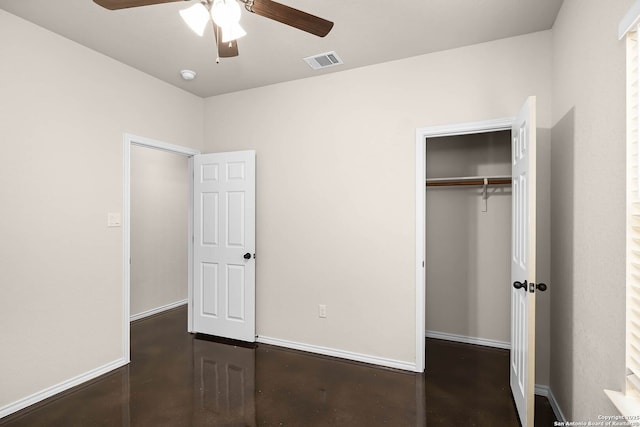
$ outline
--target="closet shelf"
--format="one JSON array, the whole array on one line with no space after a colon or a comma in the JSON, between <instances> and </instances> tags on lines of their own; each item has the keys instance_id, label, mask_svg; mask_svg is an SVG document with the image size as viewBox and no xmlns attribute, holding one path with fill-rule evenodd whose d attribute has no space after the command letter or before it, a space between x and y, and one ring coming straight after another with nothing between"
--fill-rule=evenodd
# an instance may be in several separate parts
<instances>
[{"instance_id":1,"label":"closet shelf","mask_svg":"<svg viewBox=\"0 0 640 427\"><path fill-rule=\"evenodd\" d=\"M430 178L426 180L426 187L457 186L473 186L496 185L511 185L512 181L512 176L474 176L472 177L459 177L437 178Z\"/></svg>"}]
</instances>

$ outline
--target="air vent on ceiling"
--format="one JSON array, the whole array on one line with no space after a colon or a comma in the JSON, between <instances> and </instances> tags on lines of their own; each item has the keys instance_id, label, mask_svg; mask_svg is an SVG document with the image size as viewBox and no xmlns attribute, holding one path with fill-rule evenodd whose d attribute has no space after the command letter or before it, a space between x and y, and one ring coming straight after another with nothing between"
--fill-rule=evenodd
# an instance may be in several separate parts
<instances>
[{"instance_id":1,"label":"air vent on ceiling","mask_svg":"<svg viewBox=\"0 0 640 427\"><path fill-rule=\"evenodd\" d=\"M343 64L343 62L336 53L335 51L329 52L304 58L308 65L315 70L334 66Z\"/></svg>"}]
</instances>

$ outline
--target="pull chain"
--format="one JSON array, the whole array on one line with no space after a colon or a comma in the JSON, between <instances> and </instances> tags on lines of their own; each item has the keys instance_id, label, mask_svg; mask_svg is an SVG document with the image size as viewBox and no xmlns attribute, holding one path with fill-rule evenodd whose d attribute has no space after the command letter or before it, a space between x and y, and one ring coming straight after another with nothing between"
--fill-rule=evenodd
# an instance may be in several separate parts
<instances>
[{"instance_id":1,"label":"pull chain","mask_svg":"<svg viewBox=\"0 0 640 427\"><path fill-rule=\"evenodd\" d=\"M221 35L219 32L219 27L216 26L212 20L212 24L213 28L215 34L214 34L216 42L216 51L217 55L216 60L216 64L220 64L219 47L220 42L219 42Z\"/></svg>"}]
</instances>

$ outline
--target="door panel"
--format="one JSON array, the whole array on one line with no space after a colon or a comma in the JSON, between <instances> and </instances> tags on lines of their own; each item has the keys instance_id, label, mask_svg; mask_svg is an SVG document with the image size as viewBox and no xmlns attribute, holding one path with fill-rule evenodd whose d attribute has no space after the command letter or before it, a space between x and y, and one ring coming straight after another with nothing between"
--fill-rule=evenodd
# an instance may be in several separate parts
<instances>
[{"instance_id":1,"label":"door panel","mask_svg":"<svg viewBox=\"0 0 640 427\"><path fill-rule=\"evenodd\" d=\"M218 246L218 214L219 208L218 197L218 193L202 193L202 218L210 218L210 220L203 222L201 226L202 233L200 241L202 245L214 246Z\"/></svg>"},{"instance_id":2,"label":"door panel","mask_svg":"<svg viewBox=\"0 0 640 427\"><path fill-rule=\"evenodd\" d=\"M227 238L227 247L245 247L244 233L245 235L244 224L245 211L244 204L244 192L229 192L227 195L227 228L226 232Z\"/></svg>"},{"instance_id":3,"label":"door panel","mask_svg":"<svg viewBox=\"0 0 640 427\"><path fill-rule=\"evenodd\" d=\"M534 427L535 345L535 336L536 224L536 97L529 97L515 121L512 130L512 204L513 208L512 227L511 294L511 334L510 379L512 392L522 427Z\"/></svg>"},{"instance_id":4,"label":"door panel","mask_svg":"<svg viewBox=\"0 0 640 427\"><path fill-rule=\"evenodd\" d=\"M228 297L227 302L227 312L228 318L241 321L245 321L244 304L245 297L244 292L245 275L244 274L245 270L244 266L232 265L227 265L227 293Z\"/></svg>"},{"instance_id":5,"label":"door panel","mask_svg":"<svg viewBox=\"0 0 640 427\"><path fill-rule=\"evenodd\" d=\"M194 227L193 252L194 256L193 331L251 342L255 341L255 261L253 257L255 250L255 151L238 152L198 155L194 157Z\"/></svg>"},{"instance_id":6,"label":"door panel","mask_svg":"<svg viewBox=\"0 0 640 427\"><path fill-rule=\"evenodd\" d=\"M202 315L217 317L218 315L218 265L216 264L203 262L201 265L202 267L202 278L200 283L202 298ZM207 287L203 285L207 283Z\"/></svg>"}]
</instances>

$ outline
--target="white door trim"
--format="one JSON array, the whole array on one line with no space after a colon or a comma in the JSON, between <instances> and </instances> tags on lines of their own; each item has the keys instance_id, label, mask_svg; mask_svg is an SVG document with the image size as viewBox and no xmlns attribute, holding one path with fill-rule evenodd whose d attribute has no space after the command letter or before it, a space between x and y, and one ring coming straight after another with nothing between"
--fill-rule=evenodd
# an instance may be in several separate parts
<instances>
[{"instance_id":1,"label":"white door trim","mask_svg":"<svg viewBox=\"0 0 640 427\"><path fill-rule=\"evenodd\" d=\"M416 271L415 294L415 305L416 332L415 341L416 355L415 372L423 372L425 368L425 337L426 333L425 314L425 257L425 250L426 240L425 231L426 197L425 185L426 177L426 139L429 138L510 130L514 121L513 117L499 119L420 128L416 129L416 138L415 142L416 152L416 182L415 190L416 210L415 223L416 231L415 262Z\"/></svg>"},{"instance_id":2,"label":"white door trim","mask_svg":"<svg viewBox=\"0 0 640 427\"><path fill-rule=\"evenodd\" d=\"M189 158L189 203L188 236L192 235L192 184L192 155L201 154L199 150L163 142L126 133L123 139L123 212L122 216L123 236L123 290L122 295L123 301L122 334L123 338L122 347L123 357L128 364L130 360L130 256L131 234L130 220L131 214L131 146L139 146L168 152L184 156ZM188 302L189 310L191 310L192 286L192 246L188 244ZM191 316L189 312L189 329L191 331Z\"/></svg>"}]
</instances>

